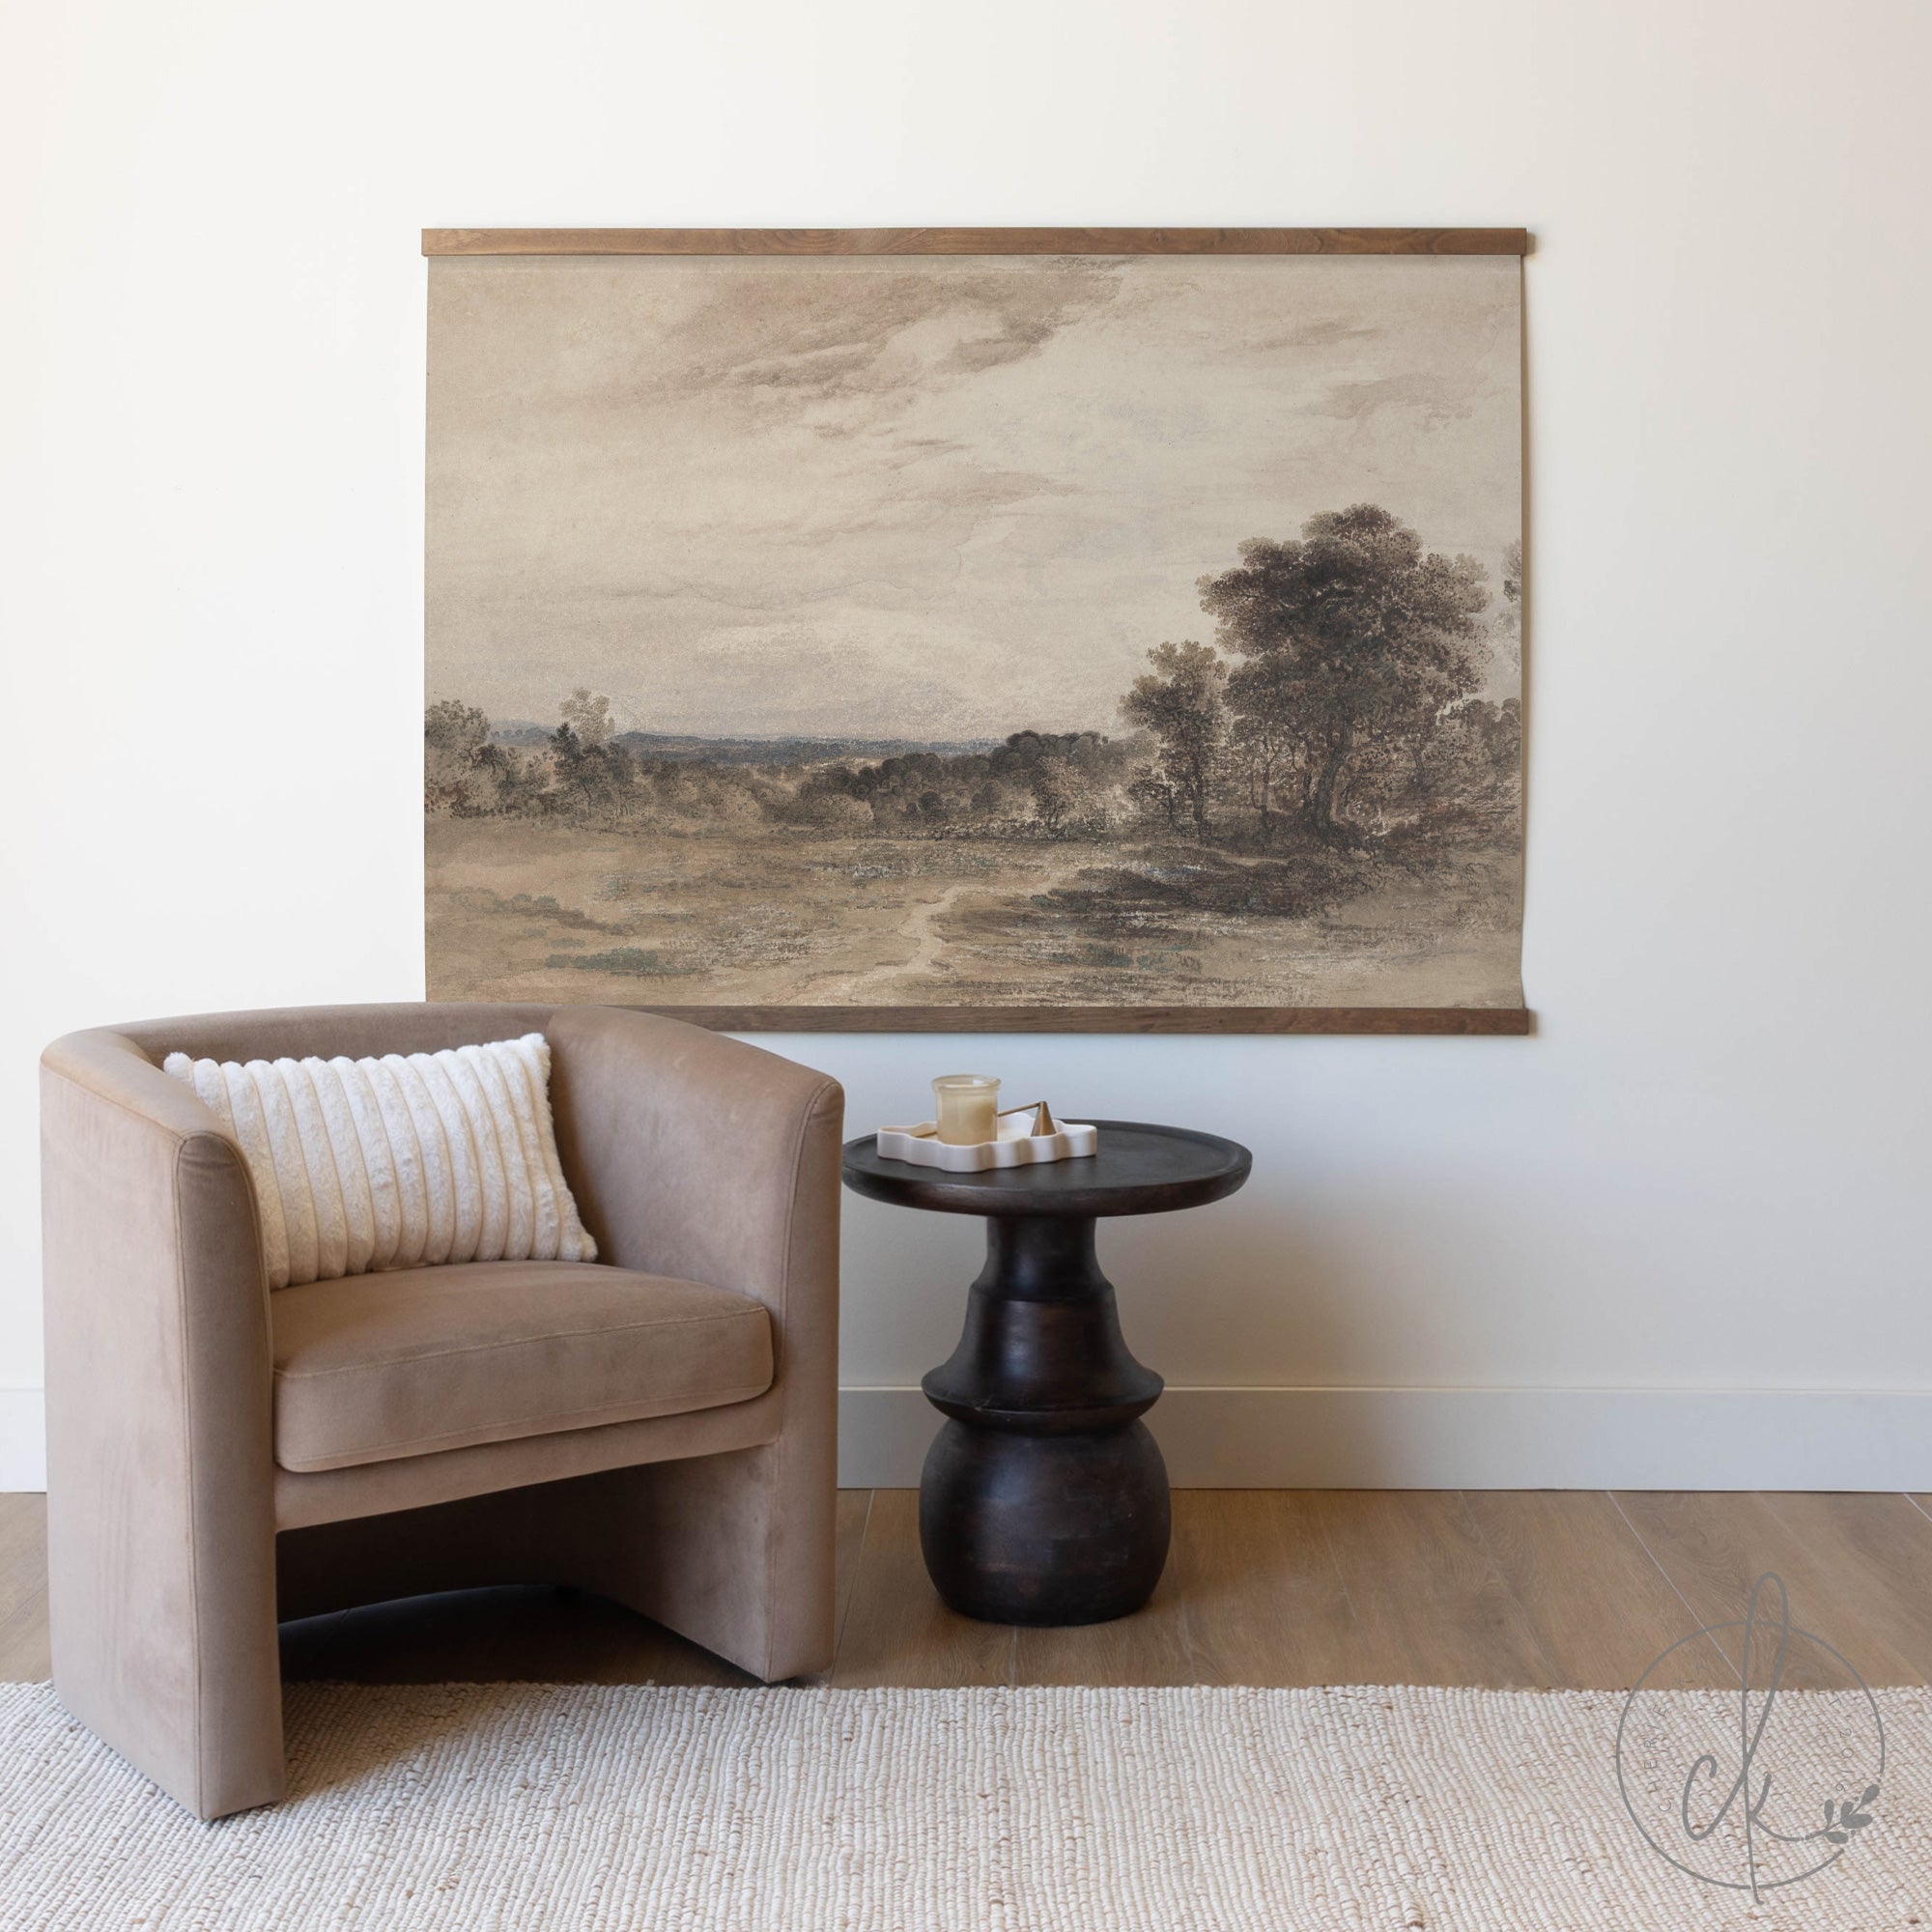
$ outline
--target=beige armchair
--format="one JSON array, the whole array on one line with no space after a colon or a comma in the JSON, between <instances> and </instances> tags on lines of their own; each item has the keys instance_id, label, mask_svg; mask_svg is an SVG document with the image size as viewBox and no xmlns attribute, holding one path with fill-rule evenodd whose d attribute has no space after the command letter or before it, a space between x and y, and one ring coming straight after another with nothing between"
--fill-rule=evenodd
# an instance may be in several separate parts
<instances>
[{"instance_id":1,"label":"beige armchair","mask_svg":"<svg viewBox=\"0 0 1932 1932\"><path fill-rule=\"evenodd\" d=\"M210 1819L279 1798L284 1782L276 1622L436 1589L511 1582L571 1583L627 1604L769 1682L831 1662L840 1089L833 1080L745 1044L661 1017L610 1009L408 1004L197 1016L68 1036L43 1061L51 1619L55 1684L68 1710L195 1813ZM559 1149L598 1263L481 1263L266 1290L250 1182L239 1150L190 1090L159 1069L167 1051L229 1059L436 1050L538 1031L549 1037Z\"/></svg>"}]
</instances>

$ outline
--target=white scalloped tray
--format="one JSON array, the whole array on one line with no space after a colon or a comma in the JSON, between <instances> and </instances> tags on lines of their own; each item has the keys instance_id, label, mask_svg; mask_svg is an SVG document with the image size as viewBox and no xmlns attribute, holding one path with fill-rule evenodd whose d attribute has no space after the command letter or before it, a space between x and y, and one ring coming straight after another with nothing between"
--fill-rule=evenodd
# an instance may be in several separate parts
<instances>
[{"instance_id":1,"label":"white scalloped tray","mask_svg":"<svg viewBox=\"0 0 1932 1932\"><path fill-rule=\"evenodd\" d=\"M1029 1106L999 1117L999 1137L994 1141L964 1145L945 1145L934 1137L932 1122L922 1123L922 1128L886 1126L877 1131L877 1150L881 1157L952 1172L972 1172L1092 1156L1097 1150L1097 1130L1094 1125L1061 1122L1057 1133L1036 1137L1025 1131L1035 1109Z\"/></svg>"}]
</instances>

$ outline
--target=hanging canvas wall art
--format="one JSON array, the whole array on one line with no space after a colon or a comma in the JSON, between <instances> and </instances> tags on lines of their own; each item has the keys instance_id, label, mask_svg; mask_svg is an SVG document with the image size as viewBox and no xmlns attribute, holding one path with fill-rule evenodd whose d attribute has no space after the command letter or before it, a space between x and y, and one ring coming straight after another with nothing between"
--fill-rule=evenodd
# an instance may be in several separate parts
<instances>
[{"instance_id":1,"label":"hanging canvas wall art","mask_svg":"<svg viewBox=\"0 0 1932 1932\"><path fill-rule=\"evenodd\" d=\"M909 231L891 234L431 231L425 781L430 995L643 1006L739 1028L1521 1032L1521 235L1520 231Z\"/></svg>"}]
</instances>

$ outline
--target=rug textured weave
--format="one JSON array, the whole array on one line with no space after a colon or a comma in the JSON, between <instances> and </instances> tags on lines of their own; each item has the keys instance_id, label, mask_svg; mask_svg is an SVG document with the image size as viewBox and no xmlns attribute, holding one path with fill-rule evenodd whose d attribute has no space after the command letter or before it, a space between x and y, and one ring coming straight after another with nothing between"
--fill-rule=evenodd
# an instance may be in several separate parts
<instances>
[{"instance_id":1,"label":"rug textured weave","mask_svg":"<svg viewBox=\"0 0 1932 1932\"><path fill-rule=\"evenodd\" d=\"M1835 1867L1757 1906L1673 1870L1643 1844L1621 1805L1612 1760L1619 1694L1429 1689L840 1690L513 1686L291 1686L287 1697L293 1796L282 1805L202 1826L69 1719L46 1686L0 1686L0 1922L11 1932L143 1925L145 1931L380 1932L1686 1932L1717 1926L1873 1932L1932 1922L1932 1783L1925 1751L1932 1692L1879 1691L1890 1749L1878 1814Z\"/></svg>"}]
</instances>

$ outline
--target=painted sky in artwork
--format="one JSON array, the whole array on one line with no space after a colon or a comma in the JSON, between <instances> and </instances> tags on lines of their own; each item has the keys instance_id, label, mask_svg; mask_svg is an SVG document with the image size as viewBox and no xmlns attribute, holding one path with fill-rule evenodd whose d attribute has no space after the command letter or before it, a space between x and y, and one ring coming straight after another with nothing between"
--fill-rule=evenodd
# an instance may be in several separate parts
<instances>
[{"instance_id":1,"label":"painted sky in artwork","mask_svg":"<svg viewBox=\"0 0 1932 1932\"><path fill-rule=\"evenodd\" d=\"M559 696L581 683L609 694L622 726L676 733L976 740L1019 730L1118 729L1116 704L1152 643L1212 635L1195 581L1235 564L1241 538L1293 536L1313 513L1374 500L1411 524L1431 549L1475 555L1498 590L1504 549L1520 534L1520 265L1514 258L1146 258L1122 259L496 258L431 265L429 696L478 703L496 718L554 722ZM1499 655L1490 695L1514 695L1519 671Z\"/></svg>"}]
</instances>

